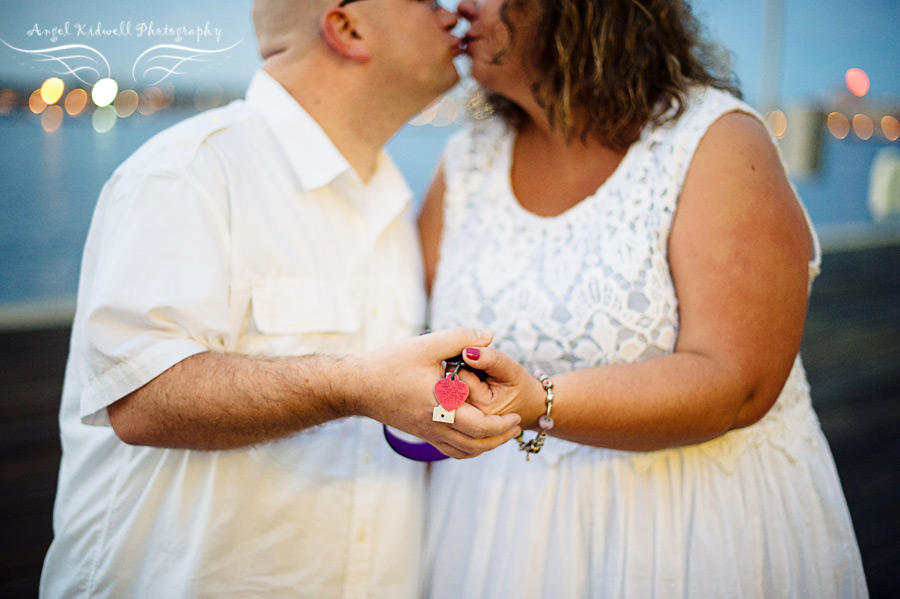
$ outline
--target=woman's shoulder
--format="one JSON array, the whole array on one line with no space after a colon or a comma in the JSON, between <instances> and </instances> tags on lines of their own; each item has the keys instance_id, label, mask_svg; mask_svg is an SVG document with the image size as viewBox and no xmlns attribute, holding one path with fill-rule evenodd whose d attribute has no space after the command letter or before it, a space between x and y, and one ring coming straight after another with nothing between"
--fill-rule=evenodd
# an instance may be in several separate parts
<instances>
[{"instance_id":1,"label":"woman's shoulder","mask_svg":"<svg viewBox=\"0 0 900 599\"><path fill-rule=\"evenodd\" d=\"M720 127L720 121L724 121L739 130L756 132L760 126L765 130L765 122L762 116L751 106L728 91L708 86L695 86L688 89L682 101L681 113L677 114L678 107L671 107L661 118L662 124L653 127L649 133L656 146L671 147L689 161L700 142L708 133L712 127Z\"/></svg>"},{"instance_id":2,"label":"woman's shoulder","mask_svg":"<svg viewBox=\"0 0 900 599\"><path fill-rule=\"evenodd\" d=\"M730 92L707 86L698 85L687 89L677 105L673 105L660 112L658 117L650 129L653 136L657 138L676 138L692 130L704 130L723 115L732 112L744 112L758 117L755 110Z\"/></svg>"},{"instance_id":3,"label":"woman's shoulder","mask_svg":"<svg viewBox=\"0 0 900 599\"><path fill-rule=\"evenodd\" d=\"M733 108L737 107L747 110L754 111L751 107L739 97L730 91L710 86L697 85L689 88L686 94L686 98L687 112L703 112L712 110Z\"/></svg>"},{"instance_id":4,"label":"woman's shoulder","mask_svg":"<svg viewBox=\"0 0 900 599\"><path fill-rule=\"evenodd\" d=\"M663 179L669 182L679 194L685 181L689 169L694 162L703 141L709 139L712 133L716 139L731 139L732 145L728 148L717 150L731 152L739 147L756 153L777 155L774 140L766 127L764 120L756 110L729 92L706 86L696 86L688 90L684 99L683 112L675 118L671 113L663 124L654 127L643 135L651 156L665 166ZM726 155L718 158L724 160Z\"/></svg>"},{"instance_id":5,"label":"woman's shoulder","mask_svg":"<svg viewBox=\"0 0 900 599\"><path fill-rule=\"evenodd\" d=\"M696 86L688 90L685 100L685 108L683 113L676 121L675 128L704 132L724 116L733 113L746 115L756 121L763 122L763 118L754 108L728 91L706 86Z\"/></svg>"}]
</instances>

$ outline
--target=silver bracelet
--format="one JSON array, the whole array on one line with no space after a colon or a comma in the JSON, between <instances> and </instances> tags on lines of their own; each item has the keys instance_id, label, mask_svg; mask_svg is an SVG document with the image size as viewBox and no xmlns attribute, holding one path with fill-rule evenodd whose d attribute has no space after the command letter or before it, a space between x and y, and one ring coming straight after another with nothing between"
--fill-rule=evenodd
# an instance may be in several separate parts
<instances>
[{"instance_id":1,"label":"silver bracelet","mask_svg":"<svg viewBox=\"0 0 900 599\"><path fill-rule=\"evenodd\" d=\"M550 415L554 399L553 388L553 383L547 374L539 370L534 373L535 378L540 382L546 394L546 413L539 418L538 423L541 429L535 437L529 441L524 441L524 432L519 434L516 439L519 443L519 451L526 451L526 461L530 461L530 455L538 453L543 446L549 430L553 428L554 422Z\"/></svg>"}]
</instances>

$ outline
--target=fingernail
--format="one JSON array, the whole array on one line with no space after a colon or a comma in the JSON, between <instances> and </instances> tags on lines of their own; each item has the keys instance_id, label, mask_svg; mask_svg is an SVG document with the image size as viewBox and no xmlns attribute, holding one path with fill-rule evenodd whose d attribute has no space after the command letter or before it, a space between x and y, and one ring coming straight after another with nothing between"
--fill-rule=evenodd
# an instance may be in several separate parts
<instances>
[{"instance_id":1,"label":"fingernail","mask_svg":"<svg viewBox=\"0 0 900 599\"><path fill-rule=\"evenodd\" d=\"M481 353L479 349L475 348L467 348L465 351L466 358L477 361L480 357Z\"/></svg>"},{"instance_id":2,"label":"fingernail","mask_svg":"<svg viewBox=\"0 0 900 599\"><path fill-rule=\"evenodd\" d=\"M476 334L479 339L490 339L492 336L492 332L488 329L476 329Z\"/></svg>"}]
</instances>

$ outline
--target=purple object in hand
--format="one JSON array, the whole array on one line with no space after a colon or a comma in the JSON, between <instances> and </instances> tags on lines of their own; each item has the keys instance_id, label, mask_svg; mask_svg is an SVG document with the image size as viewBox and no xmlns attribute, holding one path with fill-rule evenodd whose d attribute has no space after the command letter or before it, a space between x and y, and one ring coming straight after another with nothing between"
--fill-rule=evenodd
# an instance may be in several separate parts
<instances>
[{"instance_id":1,"label":"purple object in hand","mask_svg":"<svg viewBox=\"0 0 900 599\"><path fill-rule=\"evenodd\" d=\"M422 462L432 462L442 460L448 457L442 453L434 446L424 441L416 442L407 441L392 433L387 425L383 426L385 439L395 452L409 459Z\"/></svg>"}]
</instances>

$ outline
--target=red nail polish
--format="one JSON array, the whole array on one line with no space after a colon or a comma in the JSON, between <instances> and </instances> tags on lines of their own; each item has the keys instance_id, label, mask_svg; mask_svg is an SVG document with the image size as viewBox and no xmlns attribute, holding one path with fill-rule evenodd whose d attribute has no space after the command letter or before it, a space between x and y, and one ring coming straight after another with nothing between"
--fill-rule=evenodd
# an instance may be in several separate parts
<instances>
[{"instance_id":1,"label":"red nail polish","mask_svg":"<svg viewBox=\"0 0 900 599\"><path fill-rule=\"evenodd\" d=\"M466 358L473 360L478 360L481 354L480 350L475 348L468 348L465 350L466 354Z\"/></svg>"}]
</instances>

